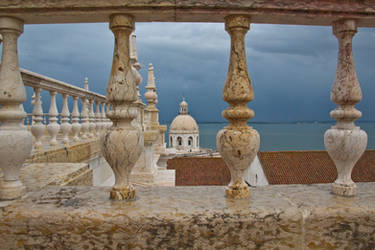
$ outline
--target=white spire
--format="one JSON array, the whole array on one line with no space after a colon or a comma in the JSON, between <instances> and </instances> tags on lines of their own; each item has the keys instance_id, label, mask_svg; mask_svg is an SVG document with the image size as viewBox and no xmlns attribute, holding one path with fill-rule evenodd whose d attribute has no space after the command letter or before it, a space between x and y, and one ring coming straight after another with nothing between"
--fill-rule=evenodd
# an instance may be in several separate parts
<instances>
[{"instance_id":1,"label":"white spire","mask_svg":"<svg viewBox=\"0 0 375 250\"><path fill-rule=\"evenodd\" d=\"M89 87L88 86L89 82L88 84L88 77L85 77L84 80L84 89L87 90L88 90Z\"/></svg>"},{"instance_id":2,"label":"white spire","mask_svg":"<svg viewBox=\"0 0 375 250\"><path fill-rule=\"evenodd\" d=\"M150 62L148 70L148 79L146 87L147 91L145 94L145 96L149 105L154 106L158 102L157 99L156 89L154 73L154 68L152 64Z\"/></svg>"}]
</instances>

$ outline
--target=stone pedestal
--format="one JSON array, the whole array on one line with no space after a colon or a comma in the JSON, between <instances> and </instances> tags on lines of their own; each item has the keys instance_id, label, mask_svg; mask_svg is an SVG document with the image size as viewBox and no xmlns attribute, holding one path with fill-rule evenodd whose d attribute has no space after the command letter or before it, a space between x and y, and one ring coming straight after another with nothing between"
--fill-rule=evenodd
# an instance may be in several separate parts
<instances>
[{"instance_id":1,"label":"stone pedestal","mask_svg":"<svg viewBox=\"0 0 375 250\"><path fill-rule=\"evenodd\" d=\"M138 160L131 176L131 180L137 183L153 184L157 173L157 166L155 160L155 144L159 136L158 132L153 130L143 132L144 140L144 150Z\"/></svg>"}]
</instances>

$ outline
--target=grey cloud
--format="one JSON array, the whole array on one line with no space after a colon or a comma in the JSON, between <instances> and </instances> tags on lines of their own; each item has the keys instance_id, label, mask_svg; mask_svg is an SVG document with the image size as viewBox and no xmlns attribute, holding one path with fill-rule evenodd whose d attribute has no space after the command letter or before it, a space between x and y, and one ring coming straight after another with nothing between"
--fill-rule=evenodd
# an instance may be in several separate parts
<instances>
[{"instance_id":1,"label":"grey cloud","mask_svg":"<svg viewBox=\"0 0 375 250\"><path fill-rule=\"evenodd\" d=\"M249 105L256 113L255 121L329 120L329 111L336 106L329 101L329 91L336 71L337 43L329 27L324 27L265 25L253 25L246 38L247 56L250 76L254 86L255 98ZM224 30L224 24L156 23L139 23L136 28L139 59L143 67L141 73L144 79L141 88L143 94L147 78L147 66L151 61L154 65L159 99L160 119L164 122L172 120L178 111L178 104L184 94L189 102L189 109L198 121L222 121L221 112L227 105L221 98L228 66L230 41L229 36ZM70 24L68 25L34 25L25 27L25 33L20 40L20 58L21 66L42 74L77 85L82 86L84 77L88 76L90 80L90 89L104 94L111 67L113 48L113 36L107 24ZM365 120L375 120L375 115L371 110L375 103L371 97L375 90L373 64L375 53L374 43L375 35L374 29L360 29L354 40L354 53L358 76L363 90L363 101L357 105L363 112Z\"/></svg>"}]
</instances>

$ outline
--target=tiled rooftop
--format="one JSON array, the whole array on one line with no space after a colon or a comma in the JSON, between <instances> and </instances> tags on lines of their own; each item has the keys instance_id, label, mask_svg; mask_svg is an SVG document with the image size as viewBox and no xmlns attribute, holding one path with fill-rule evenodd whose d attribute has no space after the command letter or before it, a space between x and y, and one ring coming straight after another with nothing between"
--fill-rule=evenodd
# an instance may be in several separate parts
<instances>
[{"instance_id":1,"label":"tiled rooftop","mask_svg":"<svg viewBox=\"0 0 375 250\"><path fill-rule=\"evenodd\" d=\"M333 162L326 151L281 151L279 152L259 152L258 156L266 176L270 184L302 184L325 183L329 183L334 182L337 177L337 172ZM354 168L352 174L353 181L358 182L375 182L375 150L367 150L362 156Z\"/></svg>"},{"instance_id":2,"label":"tiled rooftop","mask_svg":"<svg viewBox=\"0 0 375 250\"><path fill-rule=\"evenodd\" d=\"M326 151L279 151L277 152L259 152L258 157L261 163L269 184L303 184L326 183L334 182L337 176L336 167ZM230 180L230 174L228 169L222 158L214 158L189 157L185 158L176 158L168 161L168 169L176 169L176 186L205 185L227 185ZM356 182L375 182L375 150L367 150L357 163L352 173L352 179Z\"/></svg>"}]
</instances>

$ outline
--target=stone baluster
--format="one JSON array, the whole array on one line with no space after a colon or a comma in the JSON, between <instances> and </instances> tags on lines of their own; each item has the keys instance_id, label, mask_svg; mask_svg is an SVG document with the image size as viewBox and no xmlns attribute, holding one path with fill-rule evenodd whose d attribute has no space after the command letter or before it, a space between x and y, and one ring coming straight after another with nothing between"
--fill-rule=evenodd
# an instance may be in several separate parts
<instances>
[{"instance_id":1,"label":"stone baluster","mask_svg":"<svg viewBox=\"0 0 375 250\"><path fill-rule=\"evenodd\" d=\"M115 177L115 184L110 193L110 198L117 200L131 199L135 197L135 189L131 184L129 180L130 174L143 149L143 137L140 128L131 125L132 120L137 117L137 111L133 104L137 99L137 95L135 77L132 73L130 62L129 49L129 37L134 27L134 20L132 16L123 14L118 14L110 16L110 28L114 34L115 42L112 68L110 77L106 91L107 98L111 105L111 110L107 111L107 116L112 120L113 124L106 132L103 141L103 147L102 149L103 155L113 170Z\"/></svg>"},{"instance_id":2,"label":"stone baluster","mask_svg":"<svg viewBox=\"0 0 375 250\"><path fill-rule=\"evenodd\" d=\"M19 179L19 172L24 162L31 153L33 141L33 136L22 123L26 115L23 109L23 104L26 100L26 93L19 68L17 46L18 38L23 31L23 21L10 17L0 17L0 33L3 37L3 45L0 70L0 167L4 173L1 181L0 179L0 199L6 200L20 198L25 193L25 187Z\"/></svg>"},{"instance_id":3,"label":"stone baluster","mask_svg":"<svg viewBox=\"0 0 375 250\"><path fill-rule=\"evenodd\" d=\"M366 149L367 141L367 134L357 126L355 126L354 121L362 116L361 112L353 106L362 99L362 95L359 83L356 74L353 57L352 48L352 39L357 31L356 21L352 20L340 20L333 23L333 34L338 38L339 47L336 76L331 91L331 100L338 105L330 114L332 118L337 121L336 125L326 131L324 137L324 141L327 151L334 162L337 169L338 175L337 179L332 185L332 193L344 196L352 196L356 194L357 190L356 184L351 180L351 173L355 164Z\"/></svg>"},{"instance_id":4,"label":"stone baluster","mask_svg":"<svg viewBox=\"0 0 375 250\"><path fill-rule=\"evenodd\" d=\"M81 125L79 121L80 113L79 114L78 102L78 98L77 96L73 96L74 106L73 104L72 119L72 124L73 140L76 142L80 141L79 134L81 129Z\"/></svg>"},{"instance_id":5,"label":"stone baluster","mask_svg":"<svg viewBox=\"0 0 375 250\"><path fill-rule=\"evenodd\" d=\"M70 117L69 119L70 114L68 104L68 95L66 94L62 94L63 100L63 105L61 115L61 127L62 135L63 139L62 139L64 144L67 145L69 144L69 134L71 130L72 126L70 123Z\"/></svg>"},{"instance_id":6,"label":"stone baluster","mask_svg":"<svg viewBox=\"0 0 375 250\"><path fill-rule=\"evenodd\" d=\"M104 132L107 128L106 117L106 113L105 109L106 103L100 103L102 104L101 107L101 117L102 129Z\"/></svg>"},{"instance_id":7,"label":"stone baluster","mask_svg":"<svg viewBox=\"0 0 375 250\"><path fill-rule=\"evenodd\" d=\"M230 60L227 78L223 92L223 99L229 103L229 107L223 111L223 117L230 121L230 125L218 132L217 137L217 147L231 173L231 180L226 190L226 196L229 198L246 198L250 196L250 190L244 181L244 174L247 169L255 157L259 149L260 139L258 132L247 125L247 119L254 117L254 112L245 105L253 99L254 94L247 68L245 46L245 36L250 27L250 20L247 16L233 15L225 18L225 27L231 38Z\"/></svg>"},{"instance_id":8,"label":"stone baluster","mask_svg":"<svg viewBox=\"0 0 375 250\"><path fill-rule=\"evenodd\" d=\"M96 134L99 135L100 131L101 133L102 127L101 117L100 108L100 103L97 99L97 101L95 101L96 105L96 116L95 120L96 126Z\"/></svg>"},{"instance_id":9,"label":"stone baluster","mask_svg":"<svg viewBox=\"0 0 375 250\"><path fill-rule=\"evenodd\" d=\"M81 137L82 139L86 139L88 138L89 128L90 127L88 113L88 105L86 97L82 97L81 100L82 104L81 121L81 130L82 134Z\"/></svg>"},{"instance_id":10,"label":"stone baluster","mask_svg":"<svg viewBox=\"0 0 375 250\"><path fill-rule=\"evenodd\" d=\"M95 116L93 103L94 103L93 99L89 99L89 105L90 109L89 114L89 122L90 120L89 127L89 136L90 138L94 138L96 134L96 130L95 132L96 126L96 118Z\"/></svg>"},{"instance_id":11,"label":"stone baluster","mask_svg":"<svg viewBox=\"0 0 375 250\"><path fill-rule=\"evenodd\" d=\"M113 121L112 123L111 119L108 118L108 115L106 119L107 120L108 128L112 126L113 125ZM111 109L111 105L109 102L107 105L107 114Z\"/></svg>"},{"instance_id":12,"label":"stone baluster","mask_svg":"<svg viewBox=\"0 0 375 250\"><path fill-rule=\"evenodd\" d=\"M51 101L50 100L49 119L49 124L47 125L47 129L50 136L50 144L51 146L55 146L57 145L57 141L56 138L60 128L60 126L57 121L58 121L58 115L59 115L56 104L56 98L57 92L53 91L50 91Z\"/></svg>"},{"instance_id":13,"label":"stone baluster","mask_svg":"<svg viewBox=\"0 0 375 250\"><path fill-rule=\"evenodd\" d=\"M41 97L41 89L39 88L34 88L34 95L35 95L33 103L32 122L31 131L35 139L34 146L37 151L43 147L42 138L44 134L45 129L45 125L43 123L43 113Z\"/></svg>"}]
</instances>

